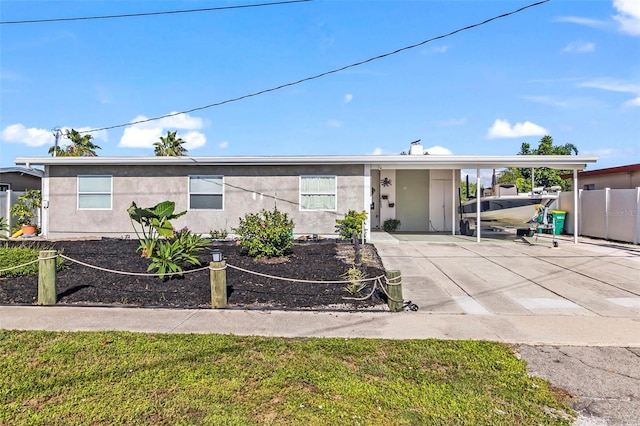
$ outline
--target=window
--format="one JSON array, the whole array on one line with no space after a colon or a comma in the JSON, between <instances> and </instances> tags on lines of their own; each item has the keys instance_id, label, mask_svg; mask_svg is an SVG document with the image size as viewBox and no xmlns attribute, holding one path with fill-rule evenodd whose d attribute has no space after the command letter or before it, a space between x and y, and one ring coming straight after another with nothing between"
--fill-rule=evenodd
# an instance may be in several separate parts
<instances>
[{"instance_id":1,"label":"window","mask_svg":"<svg viewBox=\"0 0 640 426\"><path fill-rule=\"evenodd\" d=\"M112 176L106 175L79 175L77 180L78 196L78 209L109 210L112 208Z\"/></svg>"},{"instance_id":2,"label":"window","mask_svg":"<svg viewBox=\"0 0 640 426\"><path fill-rule=\"evenodd\" d=\"M584 190L595 190L595 184L585 184L584 186Z\"/></svg>"},{"instance_id":3,"label":"window","mask_svg":"<svg viewBox=\"0 0 640 426\"><path fill-rule=\"evenodd\" d=\"M223 197L224 193L223 188L223 176L189 176L189 210L223 210Z\"/></svg>"},{"instance_id":4,"label":"window","mask_svg":"<svg viewBox=\"0 0 640 426\"><path fill-rule=\"evenodd\" d=\"M300 210L336 210L336 176L300 176Z\"/></svg>"}]
</instances>

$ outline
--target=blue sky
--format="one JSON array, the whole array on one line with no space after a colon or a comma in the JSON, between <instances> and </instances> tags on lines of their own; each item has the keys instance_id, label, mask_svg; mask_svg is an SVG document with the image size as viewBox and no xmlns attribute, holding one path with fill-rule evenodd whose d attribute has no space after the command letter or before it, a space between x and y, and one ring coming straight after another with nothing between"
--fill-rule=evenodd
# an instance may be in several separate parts
<instances>
[{"instance_id":1,"label":"blue sky","mask_svg":"<svg viewBox=\"0 0 640 426\"><path fill-rule=\"evenodd\" d=\"M593 169L640 162L640 2L636 0L553 0L505 18L340 72L269 93L160 120L92 133L100 156L154 155L152 144L170 129L186 140L190 156L396 154L409 148L410 142L419 139L432 154L514 155L525 141L536 147L541 137L549 133L557 144L574 143L582 154L601 156ZM285 5L131 18L0 25L0 167L12 166L16 156L45 156L54 139L51 131L54 127L83 130L120 125L210 105L286 84L400 49L523 7L534 1L364 1L319 0ZM153 12L259 3L248 1L3 1L0 6L1 21L59 18Z\"/></svg>"}]
</instances>

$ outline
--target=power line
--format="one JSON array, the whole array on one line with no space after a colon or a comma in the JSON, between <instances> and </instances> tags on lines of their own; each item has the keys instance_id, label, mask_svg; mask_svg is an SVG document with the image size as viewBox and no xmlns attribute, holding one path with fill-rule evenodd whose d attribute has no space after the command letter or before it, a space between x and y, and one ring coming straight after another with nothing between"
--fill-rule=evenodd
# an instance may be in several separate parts
<instances>
[{"instance_id":1,"label":"power line","mask_svg":"<svg viewBox=\"0 0 640 426\"><path fill-rule=\"evenodd\" d=\"M0 21L0 25L19 24L41 23L88 20L124 18L176 14L213 11L234 9L249 8L269 6L306 2L310 2L315 0L288 0L278 2L264 3L245 5L230 6L182 10L140 13L98 16L80 17L43 19L33 20L5 21Z\"/></svg>"},{"instance_id":2,"label":"power line","mask_svg":"<svg viewBox=\"0 0 640 426\"><path fill-rule=\"evenodd\" d=\"M528 9L545 3L552 0L542 0L517 9L485 20L481 22L463 27L442 35L431 38L418 43L400 48L391 52L386 53L338 68L292 82L281 85L249 94L206 105L147 119L116 125L87 130L79 133L89 133L140 124L189 113L214 107L242 100L296 85L323 77L394 55L423 45L438 40L446 38L461 32L485 25L493 21L513 15Z\"/></svg>"}]
</instances>

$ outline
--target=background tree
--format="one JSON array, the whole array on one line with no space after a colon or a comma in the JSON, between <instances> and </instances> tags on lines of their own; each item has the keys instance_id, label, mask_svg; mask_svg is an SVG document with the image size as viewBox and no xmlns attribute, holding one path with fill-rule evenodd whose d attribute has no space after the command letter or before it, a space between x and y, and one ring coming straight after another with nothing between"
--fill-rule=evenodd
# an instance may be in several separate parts
<instances>
[{"instance_id":1,"label":"background tree","mask_svg":"<svg viewBox=\"0 0 640 426\"><path fill-rule=\"evenodd\" d=\"M186 142L181 138L177 136L177 131L172 132L168 131L166 136L161 136L159 141L154 143L154 152L155 156L183 156L187 153L187 149L183 146Z\"/></svg>"},{"instance_id":2,"label":"background tree","mask_svg":"<svg viewBox=\"0 0 640 426\"><path fill-rule=\"evenodd\" d=\"M562 145L554 145L552 136L546 135L539 142L538 148L532 149L529 143L522 143L520 151L517 155L567 155L578 154L578 150L576 146L570 143ZM572 170L557 170L544 167L535 168L535 186L548 188L552 186L560 186L563 191L571 190L571 184L570 180L562 179L561 175L572 173ZM520 192L527 192L531 190L531 169L527 168L509 168L499 174L498 183L515 183Z\"/></svg>"},{"instance_id":3,"label":"background tree","mask_svg":"<svg viewBox=\"0 0 640 426\"><path fill-rule=\"evenodd\" d=\"M96 150L102 148L92 142L93 136L89 134L84 135L73 129L66 129L63 137L69 140L71 143L63 147L59 146L54 146L49 149L48 153L53 155L55 151L56 156L72 156L76 157L83 156L97 156Z\"/></svg>"}]
</instances>

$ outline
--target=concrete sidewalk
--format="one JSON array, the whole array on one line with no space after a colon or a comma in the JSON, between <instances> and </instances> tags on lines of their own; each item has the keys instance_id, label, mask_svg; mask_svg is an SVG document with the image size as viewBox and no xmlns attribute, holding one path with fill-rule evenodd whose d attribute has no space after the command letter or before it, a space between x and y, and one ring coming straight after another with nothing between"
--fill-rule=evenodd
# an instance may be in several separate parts
<instances>
[{"instance_id":1,"label":"concrete sidewalk","mask_svg":"<svg viewBox=\"0 0 640 426\"><path fill-rule=\"evenodd\" d=\"M445 315L408 311L394 313L381 311L375 312L334 312L239 310L189 310L89 307L0 306L0 328L28 330L91 331L113 330L162 333L208 333L292 337L355 337L397 339L471 339L537 345L617 346L640 347L640 320L636 318L615 318L564 316L527 316Z\"/></svg>"}]
</instances>

